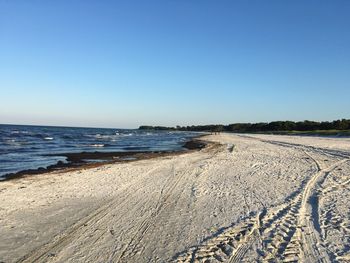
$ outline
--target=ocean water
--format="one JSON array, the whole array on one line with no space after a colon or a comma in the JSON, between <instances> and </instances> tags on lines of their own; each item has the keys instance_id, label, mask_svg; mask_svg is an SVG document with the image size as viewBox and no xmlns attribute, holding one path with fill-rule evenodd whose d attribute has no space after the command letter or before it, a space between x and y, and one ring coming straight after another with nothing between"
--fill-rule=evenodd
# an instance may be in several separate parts
<instances>
[{"instance_id":1,"label":"ocean water","mask_svg":"<svg viewBox=\"0 0 350 263\"><path fill-rule=\"evenodd\" d=\"M7 174L14 173L29 169L45 168L50 165L55 164L59 161L66 161L65 157L57 156L45 156L48 154L53 154L78 152L115 152L138 151L158 151L181 150L184 143L190 139L198 135L198 133L189 132L157 131L132 130L120 129L81 128L61 127L27 126L17 125L0 125L0 180Z\"/></svg>"}]
</instances>

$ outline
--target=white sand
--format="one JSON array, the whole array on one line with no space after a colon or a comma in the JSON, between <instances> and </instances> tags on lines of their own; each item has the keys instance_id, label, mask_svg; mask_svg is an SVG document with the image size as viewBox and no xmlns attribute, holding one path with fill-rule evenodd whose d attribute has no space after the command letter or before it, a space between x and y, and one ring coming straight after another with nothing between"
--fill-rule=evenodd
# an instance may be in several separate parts
<instances>
[{"instance_id":1,"label":"white sand","mask_svg":"<svg viewBox=\"0 0 350 263\"><path fill-rule=\"evenodd\" d=\"M224 134L209 136L205 139L221 143L200 151L181 155L112 165L72 172L37 175L0 183L0 261L9 262L219 262L251 262L263 260L316 262L322 258L324 262L350 260L350 139L257 135L245 136Z\"/></svg>"}]
</instances>

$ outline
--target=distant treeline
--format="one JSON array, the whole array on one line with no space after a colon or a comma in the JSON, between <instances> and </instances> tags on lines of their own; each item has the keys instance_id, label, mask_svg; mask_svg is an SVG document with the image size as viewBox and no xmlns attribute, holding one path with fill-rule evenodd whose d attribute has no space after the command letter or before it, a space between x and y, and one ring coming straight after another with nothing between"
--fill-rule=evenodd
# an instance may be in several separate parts
<instances>
[{"instance_id":1,"label":"distant treeline","mask_svg":"<svg viewBox=\"0 0 350 263\"><path fill-rule=\"evenodd\" d=\"M329 122L327 121L321 122L311 121L307 120L298 122L290 121L277 121L266 123L237 123L226 125L208 125L186 126L167 127L161 126L140 126L139 129L144 130L167 130L190 131L196 131L219 132L223 131L232 132L259 132L282 131L305 131L328 130L350 130L350 119L343 119Z\"/></svg>"}]
</instances>

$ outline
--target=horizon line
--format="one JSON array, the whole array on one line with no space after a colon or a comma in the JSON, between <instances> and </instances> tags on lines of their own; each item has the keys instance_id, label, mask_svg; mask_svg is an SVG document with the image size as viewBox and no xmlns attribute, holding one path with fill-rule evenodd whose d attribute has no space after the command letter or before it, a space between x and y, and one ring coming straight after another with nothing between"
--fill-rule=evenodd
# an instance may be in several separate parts
<instances>
[{"instance_id":1,"label":"horizon line","mask_svg":"<svg viewBox=\"0 0 350 263\"><path fill-rule=\"evenodd\" d=\"M233 124L256 124L261 123L282 122L288 122L286 121L297 122L309 121L314 122L331 122L339 120L347 120L347 118L343 117L344 118L339 118L331 120L327 120L317 121L308 119L300 120L277 120L271 121L249 122L234 122L226 124L219 123L213 124L214 123L208 124L202 124L180 125L167 126L161 125L154 125L142 124L137 126L139 127L135 128L126 128L106 127L88 126L84 126L54 125L32 124L26 124L4 123L0 123L0 125L19 126L23 126L44 127L65 128L70 128L101 129L118 129L131 130L135 130L139 129L140 126L165 127L174 128L178 126L183 127L197 126L216 125L221 125L225 126Z\"/></svg>"}]
</instances>

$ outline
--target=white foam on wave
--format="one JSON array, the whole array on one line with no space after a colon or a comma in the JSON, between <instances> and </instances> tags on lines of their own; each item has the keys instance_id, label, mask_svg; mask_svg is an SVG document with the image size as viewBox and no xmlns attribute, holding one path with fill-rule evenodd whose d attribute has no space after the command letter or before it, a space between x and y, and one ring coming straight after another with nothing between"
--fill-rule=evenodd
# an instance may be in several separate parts
<instances>
[{"instance_id":1,"label":"white foam on wave","mask_svg":"<svg viewBox=\"0 0 350 263\"><path fill-rule=\"evenodd\" d=\"M53 140L53 137L46 137L43 139L48 140Z\"/></svg>"},{"instance_id":2,"label":"white foam on wave","mask_svg":"<svg viewBox=\"0 0 350 263\"><path fill-rule=\"evenodd\" d=\"M10 134L27 134L30 132L26 131L23 131L15 130L10 132L12 133Z\"/></svg>"},{"instance_id":3,"label":"white foam on wave","mask_svg":"<svg viewBox=\"0 0 350 263\"><path fill-rule=\"evenodd\" d=\"M95 147L103 147L106 145L102 144L93 144L88 146Z\"/></svg>"}]
</instances>

